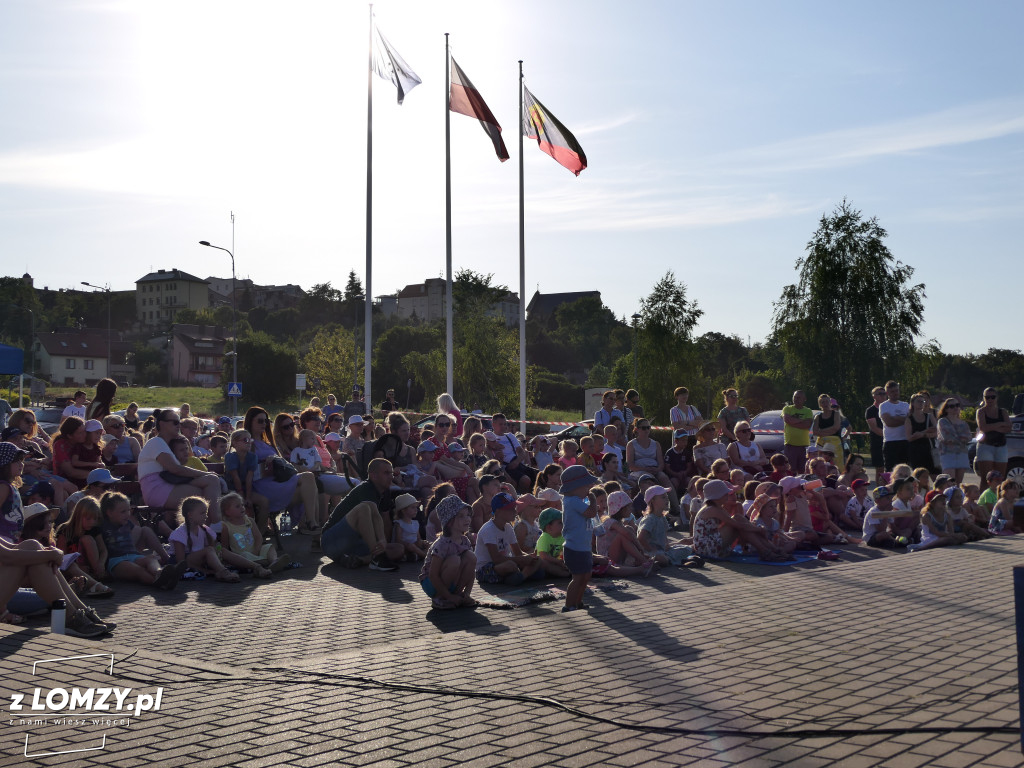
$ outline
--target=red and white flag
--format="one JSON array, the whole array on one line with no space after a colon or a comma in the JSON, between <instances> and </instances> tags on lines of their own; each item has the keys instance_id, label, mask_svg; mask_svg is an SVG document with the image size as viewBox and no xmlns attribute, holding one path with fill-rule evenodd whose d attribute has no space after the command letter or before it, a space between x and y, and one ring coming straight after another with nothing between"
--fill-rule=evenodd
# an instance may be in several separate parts
<instances>
[{"instance_id":1,"label":"red and white flag","mask_svg":"<svg viewBox=\"0 0 1024 768\"><path fill-rule=\"evenodd\" d=\"M476 118L490 138L499 159L503 162L509 159L509 155L501 136L501 128L493 114L478 91L452 57L451 62L451 82L449 98L449 110Z\"/></svg>"}]
</instances>

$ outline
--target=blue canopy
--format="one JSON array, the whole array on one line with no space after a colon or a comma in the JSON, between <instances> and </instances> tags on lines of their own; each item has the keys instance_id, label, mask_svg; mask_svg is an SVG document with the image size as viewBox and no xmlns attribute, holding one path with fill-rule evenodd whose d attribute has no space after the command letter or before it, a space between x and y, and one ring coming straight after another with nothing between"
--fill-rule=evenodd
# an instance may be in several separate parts
<instances>
[{"instance_id":1,"label":"blue canopy","mask_svg":"<svg viewBox=\"0 0 1024 768\"><path fill-rule=\"evenodd\" d=\"M24 373L24 351L19 348L3 344L0 344L0 373L16 375Z\"/></svg>"}]
</instances>

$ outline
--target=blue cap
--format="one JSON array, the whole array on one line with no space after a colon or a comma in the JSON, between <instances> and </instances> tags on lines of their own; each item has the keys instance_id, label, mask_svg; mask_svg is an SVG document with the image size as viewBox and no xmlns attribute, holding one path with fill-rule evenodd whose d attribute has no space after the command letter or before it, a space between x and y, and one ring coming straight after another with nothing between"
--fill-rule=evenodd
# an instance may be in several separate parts
<instances>
[{"instance_id":1,"label":"blue cap","mask_svg":"<svg viewBox=\"0 0 1024 768\"><path fill-rule=\"evenodd\" d=\"M507 493L503 492L495 495L491 502L492 514L509 507L515 508L516 501L515 497Z\"/></svg>"}]
</instances>

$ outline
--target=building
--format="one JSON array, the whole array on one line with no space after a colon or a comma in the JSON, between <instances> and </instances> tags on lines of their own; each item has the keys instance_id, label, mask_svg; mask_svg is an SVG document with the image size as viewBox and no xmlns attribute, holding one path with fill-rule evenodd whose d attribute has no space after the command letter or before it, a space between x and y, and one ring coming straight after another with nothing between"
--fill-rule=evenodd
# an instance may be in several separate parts
<instances>
[{"instance_id":1,"label":"building","mask_svg":"<svg viewBox=\"0 0 1024 768\"><path fill-rule=\"evenodd\" d=\"M133 346L130 342L122 341L117 333L110 336L109 348L111 364L108 371L108 329L73 329L65 328L49 333L39 333L35 335L33 347L37 362L37 376L50 380L53 384L65 386L91 386L103 378L111 378L123 385L135 379L135 368L131 360Z\"/></svg>"},{"instance_id":2,"label":"building","mask_svg":"<svg viewBox=\"0 0 1024 768\"><path fill-rule=\"evenodd\" d=\"M397 294L397 315L403 319L416 318L427 323L444 320L445 314L446 281L439 278L431 278L420 284L409 284ZM517 294L509 293L485 313L492 317L498 317L509 327L517 325L519 316L519 299ZM377 301L383 304L380 300L393 298L381 296Z\"/></svg>"},{"instance_id":3,"label":"building","mask_svg":"<svg viewBox=\"0 0 1024 768\"><path fill-rule=\"evenodd\" d=\"M220 327L185 324L175 324L172 329L170 381L176 384L191 384L210 387L219 386L227 340L227 334Z\"/></svg>"},{"instance_id":4,"label":"building","mask_svg":"<svg viewBox=\"0 0 1024 768\"><path fill-rule=\"evenodd\" d=\"M588 291L542 294L536 290L527 307L527 315L530 320L535 321L547 322L553 317L558 307L564 304L569 304L586 297L596 297L599 301L601 297L600 291Z\"/></svg>"},{"instance_id":5,"label":"building","mask_svg":"<svg viewBox=\"0 0 1024 768\"><path fill-rule=\"evenodd\" d=\"M186 308L196 310L210 307L208 281L176 269L168 270L161 269L148 274L136 281L136 304L137 316L142 326L157 327L166 327L172 325L179 310Z\"/></svg>"},{"instance_id":6,"label":"building","mask_svg":"<svg viewBox=\"0 0 1024 768\"><path fill-rule=\"evenodd\" d=\"M381 295L376 297L373 302L374 309L379 312L382 317L388 318L398 313L398 294L390 294L388 295Z\"/></svg>"}]
</instances>

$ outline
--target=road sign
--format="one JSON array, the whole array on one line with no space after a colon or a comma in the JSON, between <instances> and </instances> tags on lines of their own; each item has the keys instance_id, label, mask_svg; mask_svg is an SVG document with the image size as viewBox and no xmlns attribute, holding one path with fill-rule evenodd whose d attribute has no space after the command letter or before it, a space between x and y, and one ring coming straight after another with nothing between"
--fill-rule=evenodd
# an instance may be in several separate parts
<instances>
[{"instance_id":1,"label":"road sign","mask_svg":"<svg viewBox=\"0 0 1024 768\"><path fill-rule=\"evenodd\" d=\"M297 391L302 391L306 389L306 374L296 374L296 383L295 387Z\"/></svg>"},{"instance_id":2,"label":"road sign","mask_svg":"<svg viewBox=\"0 0 1024 768\"><path fill-rule=\"evenodd\" d=\"M227 389L227 397L242 397L242 382L229 382Z\"/></svg>"}]
</instances>

